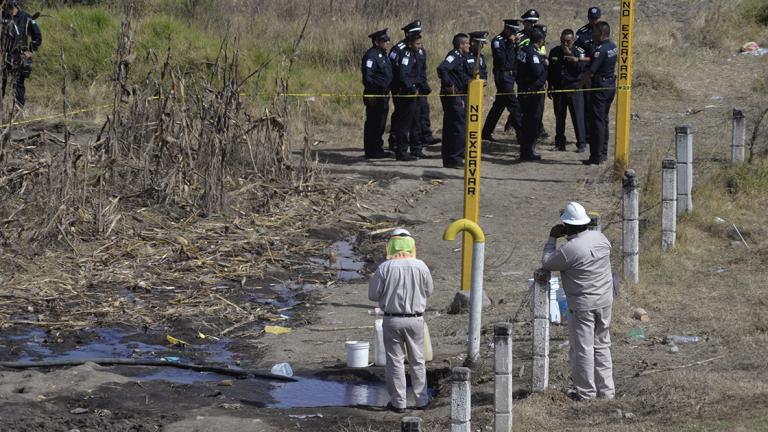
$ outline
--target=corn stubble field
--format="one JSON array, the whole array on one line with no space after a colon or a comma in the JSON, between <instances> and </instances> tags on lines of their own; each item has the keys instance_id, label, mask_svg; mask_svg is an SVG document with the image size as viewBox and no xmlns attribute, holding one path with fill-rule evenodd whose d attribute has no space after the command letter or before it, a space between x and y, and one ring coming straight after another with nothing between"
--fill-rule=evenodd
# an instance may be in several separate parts
<instances>
[{"instance_id":1,"label":"corn stubble field","mask_svg":"<svg viewBox=\"0 0 768 432\"><path fill-rule=\"evenodd\" d=\"M370 183L333 184L310 152L316 134L333 132L345 147L361 147L362 111L358 98L288 99L276 95L283 91L349 93L359 90L359 59L369 44L366 34L386 26L397 41L401 26L415 18L422 19L431 72L448 50L451 36L458 31L500 30L500 19L518 15L530 6L520 1L355 0L341 1L140 0L95 2L84 7L61 1L31 2L30 11L40 7L50 16L39 19L46 39L30 82L30 117L116 102L119 107L45 125L54 135L32 126L6 129L0 143L0 242L1 326L24 324L17 311L28 306L43 313L38 319L78 329L95 313L104 324L128 323L138 316L147 322L228 315L217 324L224 328L255 315L273 316L274 310L229 309L226 299L215 304L194 301L199 298L237 299L237 292L190 289L137 310L115 301L106 286L210 284L222 278L235 280L266 274L268 265L289 268L303 256L316 255L323 245L303 241L307 229L322 218L338 217L357 195L376 191ZM768 46L764 6L758 1L670 1L638 2L635 56L633 159L642 183L644 230L642 237L643 282L627 288L615 304L615 362L631 363L638 376L623 377L618 400L599 404L572 404L558 389L531 396L515 404L516 430L765 430L768 419L768 376L764 366L768 339L768 269L768 161L768 123L751 133L768 106L768 68L764 59L756 59L751 81L730 82L728 59L749 39ZM674 155L672 127L690 123L696 132L696 211L679 221L677 250L667 255L659 252L660 159ZM645 332L695 334L706 340L671 354L661 338L628 344L632 309L640 305L654 312ZM730 141L729 112L734 105L746 108L753 160L743 167L729 167L722 146ZM537 6L549 27L551 45L562 27L580 28L590 1L551 1ZM606 221L620 220L619 184L603 196ZM360 431L392 430L382 425L360 426L352 419L337 430ZM446 430L446 419L432 418L427 430ZM751 248L742 247L729 223L735 223ZM616 13L611 4L600 4L613 25ZM562 374L568 366L560 356L551 367ZM433 125L440 125L440 108L433 102ZM665 370L671 355L682 368ZM615 235L620 223L607 224Z\"/></svg>"}]
</instances>

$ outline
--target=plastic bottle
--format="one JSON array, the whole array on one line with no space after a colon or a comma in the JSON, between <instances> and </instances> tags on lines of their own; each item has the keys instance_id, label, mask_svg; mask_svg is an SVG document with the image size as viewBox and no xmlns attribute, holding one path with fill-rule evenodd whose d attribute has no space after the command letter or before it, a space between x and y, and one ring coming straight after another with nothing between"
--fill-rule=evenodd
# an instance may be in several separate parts
<instances>
[{"instance_id":1,"label":"plastic bottle","mask_svg":"<svg viewBox=\"0 0 768 432\"><path fill-rule=\"evenodd\" d=\"M561 317L560 310L557 298L557 293L560 288L560 283L559 278L550 278L550 291L549 314L550 322L555 323L561 323Z\"/></svg>"},{"instance_id":2,"label":"plastic bottle","mask_svg":"<svg viewBox=\"0 0 768 432\"><path fill-rule=\"evenodd\" d=\"M556 295L556 299L560 314L561 323L567 323L568 319L568 305L566 296L564 291L562 288L558 288Z\"/></svg>"},{"instance_id":3,"label":"plastic bottle","mask_svg":"<svg viewBox=\"0 0 768 432\"><path fill-rule=\"evenodd\" d=\"M433 359L433 352L430 334L429 329L426 322L424 324L424 339L423 354L425 362L431 362Z\"/></svg>"},{"instance_id":4,"label":"plastic bottle","mask_svg":"<svg viewBox=\"0 0 768 432\"><path fill-rule=\"evenodd\" d=\"M289 377L293 376L293 372L292 368L289 363L284 362L273 365L271 369L271 373L275 375L279 375Z\"/></svg>"},{"instance_id":5,"label":"plastic bottle","mask_svg":"<svg viewBox=\"0 0 768 432\"><path fill-rule=\"evenodd\" d=\"M384 314L384 313L380 308L376 307L376 308L367 311L369 315L379 316Z\"/></svg>"},{"instance_id":6,"label":"plastic bottle","mask_svg":"<svg viewBox=\"0 0 768 432\"><path fill-rule=\"evenodd\" d=\"M643 329L639 327L634 327L629 330L628 334L629 338L635 341L640 341L645 339L645 333Z\"/></svg>"},{"instance_id":7,"label":"plastic bottle","mask_svg":"<svg viewBox=\"0 0 768 432\"><path fill-rule=\"evenodd\" d=\"M384 366L386 362L386 354L384 346L383 335L383 319L377 319L374 324L373 341L373 349L374 363L378 366Z\"/></svg>"},{"instance_id":8,"label":"plastic bottle","mask_svg":"<svg viewBox=\"0 0 768 432\"><path fill-rule=\"evenodd\" d=\"M697 343L701 341L701 338L698 336L691 336L673 335L669 335L665 338L668 343L673 343L677 344L682 343Z\"/></svg>"}]
</instances>

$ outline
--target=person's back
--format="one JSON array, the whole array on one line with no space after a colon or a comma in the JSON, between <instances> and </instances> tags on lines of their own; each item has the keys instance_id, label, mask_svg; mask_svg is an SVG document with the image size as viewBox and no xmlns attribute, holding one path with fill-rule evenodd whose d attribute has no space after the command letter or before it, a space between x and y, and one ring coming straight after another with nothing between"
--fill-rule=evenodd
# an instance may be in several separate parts
<instances>
[{"instance_id":1,"label":"person's back","mask_svg":"<svg viewBox=\"0 0 768 432\"><path fill-rule=\"evenodd\" d=\"M543 264L546 270L560 270L564 288L567 296L569 307L575 310L586 310L602 308L611 305L613 298L613 290L610 258L611 246L610 242L601 232L586 230L570 238L559 250L565 259Z\"/></svg>"},{"instance_id":2,"label":"person's back","mask_svg":"<svg viewBox=\"0 0 768 432\"><path fill-rule=\"evenodd\" d=\"M369 300L378 301L380 307L385 313L398 314L422 314L426 307L426 299L432 293L433 285L429 270L424 262L416 258L399 258L389 260L382 263L372 277L369 287Z\"/></svg>"}]
</instances>

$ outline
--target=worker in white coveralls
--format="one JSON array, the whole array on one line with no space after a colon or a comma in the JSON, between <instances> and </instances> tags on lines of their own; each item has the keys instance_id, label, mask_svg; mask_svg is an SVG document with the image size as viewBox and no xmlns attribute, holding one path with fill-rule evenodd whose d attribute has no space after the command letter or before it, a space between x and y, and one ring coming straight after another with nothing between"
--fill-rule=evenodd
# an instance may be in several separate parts
<instances>
[{"instance_id":1,"label":"worker in white coveralls","mask_svg":"<svg viewBox=\"0 0 768 432\"><path fill-rule=\"evenodd\" d=\"M369 281L369 300L377 302L384 313L383 326L383 336L386 355L385 375L387 388L390 398L388 409L397 413L406 412L406 382L404 360L407 348L408 361L411 369L411 381L416 400L417 409L426 407L430 401L427 388L425 359L423 354L424 338L424 323L423 314L426 308L428 298L433 291L433 282L430 271L424 262L416 258L415 241L406 229L394 229L387 238L387 260L380 265Z\"/></svg>"},{"instance_id":2,"label":"worker in white coveralls","mask_svg":"<svg viewBox=\"0 0 768 432\"><path fill-rule=\"evenodd\" d=\"M610 259L611 243L600 231L587 230L590 219L583 206L575 202L570 202L560 215L561 224L553 226L543 252L542 268L551 271L560 271L568 306L568 322L570 337L570 359L572 379L575 389L568 393L574 400L587 400L597 398L613 399L615 394L610 347L611 343L609 331L613 299L613 282ZM559 237L566 237L567 242L557 249L556 242Z\"/></svg>"}]
</instances>

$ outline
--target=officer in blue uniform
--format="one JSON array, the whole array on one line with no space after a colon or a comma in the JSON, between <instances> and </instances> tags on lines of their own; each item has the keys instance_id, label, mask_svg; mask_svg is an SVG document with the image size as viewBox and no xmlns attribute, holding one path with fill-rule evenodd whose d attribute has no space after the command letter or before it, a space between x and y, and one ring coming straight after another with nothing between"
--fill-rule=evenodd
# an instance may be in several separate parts
<instances>
[{"instance_id":1,"label":"officer in blue uniform","mask_svg":"<svg viewBox=\"0 0 768 432\"><path fill-rule=\"evenodd\" d=\"M530 34L533 29L537 28L542 31L546 41L546 33L547 29L545 25L539 23L540 19L540 15L536 9L530 9L521 15L523 30L517 34L517 47L518 53L522 48L531 44ZM546 139L550 136L543 125L543 119L539 125L538 138ZM505 131L510 131L513 127L514 118L510 116L505 125ZM546 62L546 54L545 42L543 42L539 49L539 53ZM542 120L543 116L544 105L542 104L540 108L542 112Z\"/></svg>"},{"instance_id":2,"label":"officer in blue uniform","mask_svg":"<svg viewBox=\"0 0 768 432\"><path fill-rule=\"evenodd\" d=\"M453 48L436 69L441 82L441 103L444 111L443 120L443 136L442 153L443 167L457 169L463 168L464 164L466 131L467 92L471 73L467 60L470 52L470 44L469 35L460 32L453 37Z\"/></svg>"},{"instance_id":3,"label":"officer in blue uniform","mask_svg":"<svg viewBox=\"0 0 768 432\"><path fill-rule=\"evenodd\" d=\"M542 107L545 99L544 91L546 84L547 74L544 63L546 59L540 54L539 49L544 41L544 34L538 29L534 28L530 32L530 43L521 49L518 53L518 62L517 83L520 94L520 101L522 109L522 123L520 141L520 159L524 161L531 161L540 160L541 156L535 152L535 144L540 131L539 126L541 122Z\"/></svg>"},{"instance_id":4,"label":"officer in blue uniform","mask_svg":"<svg viewBox=\"0 0 768 432\"><path fill-rule=\"evenodd\" d=\"M511 123L517 136L520 132L521 116L519 102L515 93L515 85L517 50L517 33L522 30L521 21L514 19L504 19L504 31L492 38L491 45L493 60L493 76L497 91L496 97L485 121L482 134L484 139L493 141L493 132L505 108L509 111Z\"/></svg>"},{"instance_id":5,"label":"officer in blue uniform","mask_svg":"<svg viewBox=\"0 0 768 432\"><path fill-rule=\"evenodd\" d=\"M2 91L4 96L8 78L11 77L15 79L15 99L17 107L23 108L26 101L26 94L25 81L32 73L32 53L40 48L42 41L42 34L35 20L36 14L34 18L20 8L19 0L6 0L2 14L2 39L4 45L2 49L5 54L5 62L2 73Z\"/></svg>"},{"instance_id":6,"label":"officer in blue uniform","mask_svg":"<svg viewBox=\"0 0 768 432\"><path fill-rule=\"evenodd\" d=\"M480 79L487 80L488 76L488 72L487 63L484 55L481 51L482 47L487 43L487 38L488 32L480 31L470 32L468 35L470 39L470 51L466 57L470 73L470 80L474 77L475 66L478 71ZM474 64L477 60L477 66Z\"/></svg>"},{"instance_id":7,"label":"officer in blue uniform","mask_svg":"<svg viewBox=\"0 0 768 432\"><path fill-rule=\"evenodd\" d=\"M610 24L602 21L597 23L593 34L594 48L588 70L582 79L583 83L590 82L593 89L602 89L591 92L591 103L587 116L590 133L589 139L590 155L588 160L582 162L587 165L598 164L607 161L607 156L609 133L609 117L610 109L616 93L616 78L615 71L618 58L618 48L610 39Z\"/></svg>"},{"instance_id":8,"label":"officer in blue uniform","mask_svg":"<svg viewBox=\"0 0 768 432\"><path fill-rule=\"evenodd\" d=\"M574 46L574 31L566 28L561 34L560 38L561 44L553 48L549 54L549 68L548 73L549 91L548 96L553 102L556 125L555 149L562 152L566 149L565 126L567 112L570 112L572 122L577 143L577 152L585 152L586 145L584 105L583 92L579 91L582 77L586 65L581 59L585 57L584 49Z\"/></svg>"},{"instance_id":9,"label":"officer in blue uniform","mask_svg":"<svg viewBox=\"0 0 768 432\"><path fill-rule=\"evenodd\" d=\"M575 38L575 45L584 50L585 54L583 62L588 64L592 56L594 48L593 35L596 24L599 22L602 13L599 7L592 6L588 10L588 23L576 31ZM584 98L585 112L590 112L591 96L591 91L589 90L591 83L587 82L584 86ZM586 138L589 142L590 132L588 121L586 127Z\"/></svg>"},{"instance_id":10,"label":"officer in blue uniform","mask_svg":"<svg viewBox=\"0 0 768 432\"><path fill-rule=\"evenodd\" d=\"M433 136L433 132L431 128L430 112L430 108L427 95L431 94L432 90L428 83L427 68L428 63L426 51L423 47L418 51L419 59L419 94L424 96L417 97L418 107L418 119L415 127L411 134L411 139L415 139L419 140L421 147L431 145L439 144L441 140Z\"/></svg>"},{"instance_id":11,"label":"officer in blue uniform","mask_svg":"<svg viewBox=\"0 0 768 432\"><path fill-rule=\"evenodd\" d=\"M411 143L409 137L418 113L418 105L417 101L419 77L418 52L422 47L422 41L419 24L416 22L409 25L410 29L406 31L407 35L405 46L398 49L397 53L393 62L393 77L392 90L395 108L391 122L390 136L397 160L404 161L415 161L421 153L420 143L416 142ZM390 52L390 60L393 60L392 52ZM410 145L411 154L407 153Z\"/></svg>"},{"instance_id":12,"label":"officer in blue uniform","mask_svg":"<svg viewBox=\"0 0 768 432\"><path fill-rule=\"evenodd\" d=\"M387 56L387 50L390 39L387 33L388 28L369 34L373 45L363 57L361 67L364 95L363 99L366 109L366 119L364 129L364 149L366 159L381 159L390 157L391 153L383 149L383 141L382 136L385 130L387 117L389 109L389 94L393 76L392 65Z\"/></svg>"}]
</instances>

